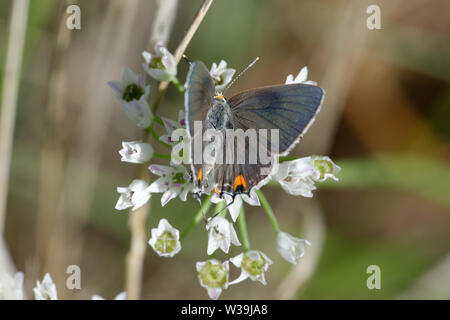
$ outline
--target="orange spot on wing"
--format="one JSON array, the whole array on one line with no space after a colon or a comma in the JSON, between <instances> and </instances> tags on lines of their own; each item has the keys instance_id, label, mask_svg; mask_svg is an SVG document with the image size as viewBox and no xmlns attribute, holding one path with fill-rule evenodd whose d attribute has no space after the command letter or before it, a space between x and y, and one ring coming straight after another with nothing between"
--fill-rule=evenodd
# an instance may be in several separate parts
<instances>
[{"instance_id":1,"label":"orange spot on wing","mask_svg":"<svg viewBox=\"0 0 450 320\"><path fill-rule=\"evenodd\" d=\"M200 169L197 177L197 180L201 182L202 178L202 169Z\"/></svg>"},{"instance_id":2,"label":"orange spot on wing","mask_svg":"<svg viewBox=\"0 0 450 320\"><path fill-rule=\"evenodd\" d=\"M244 175L238 175L235 179L233 188L235 192L239 186L242 186L244 189L244 191L247 187L246 182L243 176Z\"/></svg>"},{"instance_id":3,"label":"orange spot on wing","mask_svg":"<svg viewBox=\"0 0 450 320\"><path fill-rule=\"evenodd\" d=\"M214 188L215 193L220 195L220 191L216 185Z\"/></svg>"}]
</instances>

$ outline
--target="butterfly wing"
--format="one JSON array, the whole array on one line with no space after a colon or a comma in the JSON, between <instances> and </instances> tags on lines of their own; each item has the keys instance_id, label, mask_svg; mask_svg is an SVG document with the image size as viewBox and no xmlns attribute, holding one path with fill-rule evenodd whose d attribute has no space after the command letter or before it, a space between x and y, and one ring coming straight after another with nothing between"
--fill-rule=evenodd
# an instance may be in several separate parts
<instances>
[{"instance_id":1,"label":"butterfly wing","mask_svg":"<svg viewBox=\"0 0 450 320\"><path fill-rule=\"evenodd\" d=\"M187 86L185 94L186 124L192 137L194 133L194 121L204 121L207 113L213 101L215 90L214 83L207 68L206 67L203 62L197 61L192 63L191 63L186 82Z\"/></svg>"},{"instance_id":2,"label":"butterfly wing","mask_svg":"<svg viewBox=\"0 0 450 320\"><path fill-rule=\"evenodd\" d=\"M292 148L303 136L313 122L320 109L325 93L323 89L317 86L304 84L290 84L288 85L271 86L251 90L240 93L232 97L228 102L232 111L235 125L245 130L250 128L257 129L279 129L279 134L278 155L286 155ZM273 146L276 147L275 140Z\"/></svg>"},{"instance_id":3,"label":"butterfly wing","mask_svg":"<svg viewBox=\"0 0 450 320\"><path fill-rule=\"evenodd\" d=\"M274 162L275 156L287 154L306 132L312 123L320 109L324 96L324 90L317 86L302 84L289 84L259 88L240 93L227 100L233 115L234 129L254 129L260 134L259 129L279 129L279 139L271 139L271 135L267 134L267 154L271 153L270 145L278 151L271 155ZM234 194L241 189L249 193L253 187L263 185L269 178L273 163L268 165L261 160L259 150L247 144L246 153L247 160L249 153L257 154L257 164L228 164L218 165L215 171L215 181L220 190ZM225 144L223 152L231 152ZM262 137L258 136L258 141Z\"/></svg>"},{"instance_id":4,"label":"butterfly wing","mask_svg":"<svg viewBox=\"0 0 450 320\"><path fill-rule=\"evenodd\" d=\"M194 121L204 121L206 117L207 113L213 102L215 90L214 83L207 68L206 67L203 62L198 61L191 63L191 65L187 76L186 85L185 99L186 123L188 132L190 136L191 143L190 148L190 154L193 155L194 142L196 138L196 135L203 135L203 131L198 132L194 132ZM194 164L191 158L191 164L194 177L194 181L201 180L201 172L202 164ZM201 128L205 128L204 124Z\"/></svg>"}]
</instances>

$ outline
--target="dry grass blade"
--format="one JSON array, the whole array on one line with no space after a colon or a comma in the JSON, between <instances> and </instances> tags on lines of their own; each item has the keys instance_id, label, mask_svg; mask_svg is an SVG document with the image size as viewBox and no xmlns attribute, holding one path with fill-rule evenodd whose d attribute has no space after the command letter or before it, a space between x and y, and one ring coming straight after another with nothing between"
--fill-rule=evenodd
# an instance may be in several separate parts
<instances>
[{"instance_id":1,"label":"dry grass blade","mask_svg":"<svg viewBox=\"0 0 450 320\"><path fill-rule=\"evenodd\" d=\"M17 0L13 2L7 55L5 73L3 84L3 89L1 113L0 140L0 233L3 233L6 214L10 164L11 160L17 102L19 87L22 61L28 14L29 0Z\"/></svg>"}]
</instances>

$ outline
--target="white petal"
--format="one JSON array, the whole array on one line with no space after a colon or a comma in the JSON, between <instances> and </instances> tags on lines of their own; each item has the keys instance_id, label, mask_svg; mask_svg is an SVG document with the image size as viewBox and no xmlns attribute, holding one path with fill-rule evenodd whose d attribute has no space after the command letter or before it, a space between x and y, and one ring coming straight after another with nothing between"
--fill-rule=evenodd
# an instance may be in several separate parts
<instances>
[{"instance_id":1,"label":"white petal","mask_svg":"<svg viewBox=\"0 0 450 320\"><path fill-rule=\"evenodd\" d=\"M149 192L145 192L145 191L143 192L135 193L132 198L132 203L133 201L134 206L132 209L133 212L147 203L151 197L151 195Z\"/></svg>"},{"instance_id":2,"label":"white petal","mask_svg":"<svg viewBox=\"0 0 450 320\"><path fill-rule=\"evenodd\" d=\"M133 205L127 198L125 195L121 195L118 200L115 207L116 210L123 210L132 207Z\"/></svg>"},{"instance_id":3,"label":"white petal","mask_svg":"<svg viewBox=\"0 0 450 320\"><path fill-rule=\"evenodd\" d=\"M231 199L229 203L228 201L230 200L227 200L228 209L232 218L232 219L234 223L237 219L239 215L242 204L242 200L240 195L239 195L235 197L231 205Z\"/></svg>"},{"instance_id":4,"label":"white petal","mask_svg":"<svg viewBox=\"0 0 450 320\"><path fill-rule=\"evenodd\" d=\"M215 238L212 232L212 231L209 232L208 241L207 254L210 255L215 252L218 248L219 247L218 243Z\"/></svg>"},{"instance_id":5,"label":"white petal","mask_svg":"<svg viewBox=\"0 0 450 320\"><path fill-rule=\"evenodd\" d=\"M296 77L295 80L296 83L302 83L306 81L307 79L308 74L308 70L306 66L302 68Z\"/></svg>"},{"instance_id":6,"label":"white petal","mask_svg":"<svg viewBox=\"0 0 450 320\"><path fill-rule=\"evenodd\" d=\"M231 262L238 268L242 267L241 266L242 261L243 257L244 254L242 253L232 258L230 258L230 262Z\"/></svg>"},{"instance_id":7,"label":"white petal","mask_svg":"<svg viewBox=\"0 0 450 320\"><path fill-rule=\"evenodd\" d=\"M233 225L231 223L230 225L230 233L231 243L232 243L236 246L241 246L241 244L239 240Z\"/></svg>"},{"instance_id":8,"label":"white petal","mask_svg":"<svg viewBox=\"0 0 450 320\"><path fill-rule=\"evenodd\" d=\"M250 198L248 195L244 194L241 195L242 199L247 203L253 206L260 206L260 202L258 197L254 189L252 189L250 193Z\"/></svg>"},{"instance_id":9,"label":"white petal","mask_svg":"<svg viewBox=\"0 0 450 320\"><path fill-rule=\"evenodd\" d=\"M185 202L187 199L187 195L190 190L189 186L185 186L179 196L181 200Z\"/></svg>"},{"instance_id":10,"label":"white petal","mask_svg":"<svg viewBox=\"0 0 450 320\"><path fill-rule=\"evenodd\" d=\"M208 261L204 261L202 262L197 262L196 265L196 271L199 272L204 266Z\"/></svg>"},{"instance_id":11,"label":"white petal","mask_svg":"<svg viewBox=\"0 0 450 320\"><path fill-rule=\"evenodd\" d=\"M146 62L146 64L149 64L151 60L152 56L149 52L145 51L144 52L143 50L142 55Z\"/></svg>"},{"instance_id":12,"label":"white petal","mask_svg":"<svg viewBox=\"0 0 450 320\"><path fill-rule=\"evenodd\" d=\"M124 292L122 292L116 295L114 299L115 300L127 300L127 294L124 290Z\"/></svg>"},{"instance_id":13,"label":"white petal","mask_svg":"<svg viewBox=\"0 0 450 320\"><path fill-rule=\"evenodd\" d=\"M124 89L122 83L117 81L111 81L107 83L116 93L119 99L121 99L122 98L123 90Z\"/></svg>"},{"instance_id":14,"label":"white petal","mask_svg":"<svg viewBox=\"0 0 450 320\"><path fill-rule=\"evenodd\" d=\"M179 189L177 188L172 188L164 192L163 196L161 198L161 204L163 208L168 202L176 197L177 197L178 193L179 193Z\"/></svg>"},{"instance_id":15,"label":"white petal","mask_svg":"<svg viewBox=\"0 0 450 320\"><path fill-rule=\"evenodd\" d=\"M222 292L222 289L220 288L209 288L207 289L209 297L212 299L217 300Z\"/></svg>"},{"instance_id":16,"label":"white petal","mask_svg":"<svg viewBox=\"0 0 450 320\"><path fill-rule=\"evenodd\" d=\"M150 167L149 165L149 170L154 174L160 176L165 176L169 175L173 172L173 168L169 167L171 166L157 165L151 165Z\"/></svg>"},{"instance_id":17,"label":"white petal","mask_svg":"<svg viewBox=\"0 0 450 320\"><path fill-rule=\"evenodd\" d=\"M130 84L135 83L137 83L137 77L130 68L126 67L125 66L122 76L122 83L124 86L125 87Z\"/></svg>"},{"instance_id":18,"label":"white petal","mask_svg":"<svg viewBox=\"0 0 450 320\"><path fill-rule=\"evenodd\" d=\"M229 281L229 285L233 285L244 281L245 280L249 277L249 274L244 270L242 270L240 276L236 279L230 282Z\"/></svg>"},{"instance_id":19,"label":"white petal","mask_svg":"<svg viewBox=\"0 0 450 320\"><path fill-rule=\"evenodd\" d=\"M285 84L290 84L294 83L294 78L292 74L289 74L286 79Z\"/></svg>"},{"instance_id":20,"label":"white petal","mask_svg":"<svg viewBox=\"0 0 450 320\"><path fill-rule=\"evenodd\" d=\"M165 192L168 188L168 179L164 177L161 177L155 181L148 187L148 191L151 193L158 193Z\"/></svg>"}]
</instances>

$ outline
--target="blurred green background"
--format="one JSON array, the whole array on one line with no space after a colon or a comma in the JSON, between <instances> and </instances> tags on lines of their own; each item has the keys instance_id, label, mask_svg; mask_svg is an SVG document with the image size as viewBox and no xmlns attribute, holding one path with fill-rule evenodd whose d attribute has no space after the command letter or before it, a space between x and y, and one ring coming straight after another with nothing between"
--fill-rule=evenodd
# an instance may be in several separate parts
<instances>
[{"instance_id":1,"label":"blurred green background","mask_svg":"<svg viewBox=\"0 0 450 320\"><path fill-rule=\"evenodd\" d=\"M277 299L292 291L294 299L341 299L450 298L450 19L450 2L443 0L422 1L296 0L215 0L186 53L191 60L203 60L208 66L223 59L239 71L258 55L261 60L233 86L228 95L253 87L282 83L288 74L297 74L301 67L308 65L310 79L318 82L327 92L324 105L314 125L291 154L299 156L317 154L330 156L341 168L340 181L321 184L313 199L294 197L275 187L264 187L284 231L313 242L304 258L294 268L276 253L275 234L261 207L246 207L251 247L264 251L274 262L267 274L268 287L249 281L231 287L222 294L222 299ZM72 1L81 7L82 30L64 30L66 2L55 0L31 0L19 95L6 220L5 240L17 269L25 272L25 286L30 297L35 280L50 272L57 285L59 298L88 299L95 293L110 299L124 288L125 256L129 247L128 213L113 210L117 199L116 187L128 185L136 174L136 165L121 162L118 153L122 142L138 139L142 134L124 115L107 81L120 79L124 65L141 73L141 52L148 47L155 8L154 0L86 0ZM199 224L182 243L183 249L174 259L159 258L148 245L145 259L142 297L146 299L206 299L206 291L198 284L194 262L206 260L207 234ZM175 199L162 209L158 196L154 196L147 231L164 216L179 230L188 225L199 206L190 197L186 203ZM168 48L174 52L202 1L180 1ZM0 82L3 78L12 1L0 1ZM159 116L175 119L184 97L171 85L159 110ZM71 263L81 266L82 289L72 291L65 288L66 269ZM65 72L63 103L55 103L51 77L62 64ZM382 30L368 30L366 7L375 3L381 7ZM381 290L368 290L366 267L379 264L381 271ZM179 79L183 82L188 65L182 61L179 67ZM64 51L58 44L58 35L68 41ZM240 253L240 248L232 247L231 256ZM226 256L221 253L215 256L223 260Z\"/></svg>"}]
</instances>

